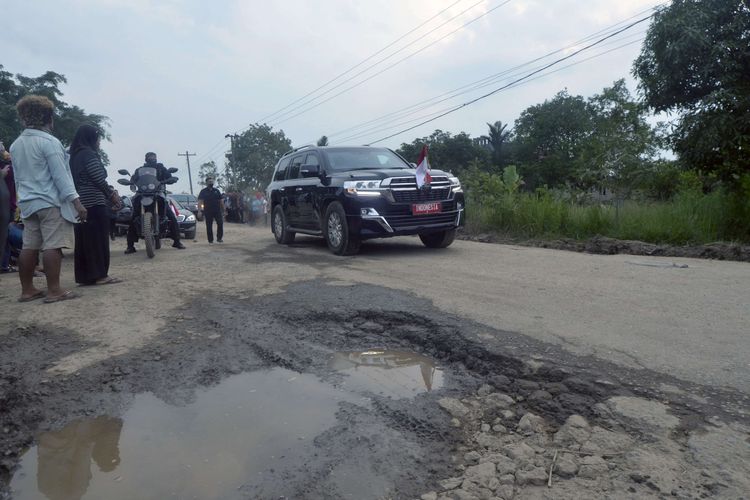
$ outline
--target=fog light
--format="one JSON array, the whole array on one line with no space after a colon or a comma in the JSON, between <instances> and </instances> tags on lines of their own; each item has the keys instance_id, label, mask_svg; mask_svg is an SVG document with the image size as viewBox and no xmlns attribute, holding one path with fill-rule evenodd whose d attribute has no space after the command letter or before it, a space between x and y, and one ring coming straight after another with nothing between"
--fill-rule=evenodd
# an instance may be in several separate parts
<instances>
[{"instance_id":1,"label":"fog light","mask_svg":"<svg viewBox=\"0 0 750 500\"><path fill-rule=\"evenodd\" d=\"M378 217L379 213L373 208L362 208L361 211L361 216L364 217Z\"/></svg>"},{"instance_id":2,"label":"fog light","mask_svg":"<svg viewBox=\"0 0 750 500\"><path fill-rule=\"evenodd\" d=\"M361 215L364 216L368 215L369 211L368 209L364 208L362 208L361 211Z\"/></svg>"}]
</instances>

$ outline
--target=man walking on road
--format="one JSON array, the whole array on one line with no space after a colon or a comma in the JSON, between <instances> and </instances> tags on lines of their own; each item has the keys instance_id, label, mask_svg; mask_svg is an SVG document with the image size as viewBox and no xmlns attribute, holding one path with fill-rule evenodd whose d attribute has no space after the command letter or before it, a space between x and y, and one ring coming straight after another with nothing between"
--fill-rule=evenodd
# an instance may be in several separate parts
<instances>
[{"instance_id":1,"label":"man walking on road","mask_svg":"<svg viewBox=\"0 0 750 500\"><path fill-rule=\"evenodd\" d=\"M18 101L17 110L25 129L9 148L13 162L18 201L24 225L23 244L19 259L19 275L22 287L21 303L45 297L45 292L34 287L33 278L39 251L43 253L43 263L47 281L47 290L44 302L56 302L78 297L75 293L61 288L60 279L62 248L70 246L70 236L72 232L72 222L86 222L87 212L79 199L68 164L65 151L60 141L50 134L53 127L54 106L51 100L44 96L29 95Z\"/></svg>"},{"instance_id":2,"label":"man walking on road","mask_svg":"<svg viewBox=\"0 0 750 500\"><path fill-rule=\"evenodd\" d=\"M205 178L206 187L200 191L198 199L203 202L205 219L207 232L207 237L209 244L213 244L213 222L215 219L217 226L217 243L223 243L223 216L225 209L222 193L218 189L214 187L214 179L210 177Z\"/></svg>"}]
</instances>

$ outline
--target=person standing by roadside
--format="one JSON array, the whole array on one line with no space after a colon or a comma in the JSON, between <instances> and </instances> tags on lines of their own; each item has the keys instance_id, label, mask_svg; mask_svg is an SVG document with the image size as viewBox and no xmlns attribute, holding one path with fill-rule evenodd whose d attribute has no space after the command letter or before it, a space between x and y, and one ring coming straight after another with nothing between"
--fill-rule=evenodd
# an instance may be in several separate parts
<instances>
[{"instance_id":1,"label":"person standing by roadside","mask_svg":"<svg viewBox=\"0 0 750 500\"><path fill-rule=\"evenodd\" d=\"M0 272L5 273L10 272L10 266L5 266L5 256L10 250L7 244L8 229L12 214L11 209L13 202L11 198L11 193L5 180L11 176L10 163L9 156L0 141L0 257L3 262L3 266Z\"/></svg>"},{"instance_id":2,"label":"person standing by roadside","mask_svg":"<svg viewBox=\"0 0 750 500\"><path fill-rule=\"evenodd\" d=\"M54 105L48 97L35 95L27 95L17 102L16 109L25 129L9 148L13 162L18 203L24 225L23 244L19 259L19 275L23 291L18 301L25 302L45 297L45 293L34 286L33 277L39 251L43 251L43 262L47 285L45 302L49 303L76 298L78 294L60 287L60 276L62 256L62 248L68 248L72 223L76 221L85 222L87 218L87 211L80 200L73 181L62 144L51 133L54 123Z\"/></svg>"},{"instance_id":3,"label":"person standing by roadside","mask_svg":"<svg viewBox=\"0 0 750 500\"><path fill-rule=\"evenodd\" d=\"M198 199L202 201L204 206L204 215L206 223L207 237L209 244L213 244L213 221L216 220L217 230L217 243L223 243L223 214L225 210L223 194L218 189L214 187L214 179L208 176L205 180L206 186L199 194Z\"/></svg>"},{"instance_id":4,"label":"person standing by roadside","mask_svg":"<svg viewBox=\"0 0 750 500\"><path fill-rule=\"evenodd\" d=\"M110 232L110 217L107 202L111 201L113 209L118 209L121 203L118 193L106 182L107 173L100 159L99 152L101 137L99 131L93 125L85 124L79 127L74 137L70 150L70 165L76 189L88 214L87 222L76 225L74 229L75 241L74 266L76 282L82 285L99 285L119 283L121 280L108 275L110 260L109 236Z\"/></svg>"}]
</instances>

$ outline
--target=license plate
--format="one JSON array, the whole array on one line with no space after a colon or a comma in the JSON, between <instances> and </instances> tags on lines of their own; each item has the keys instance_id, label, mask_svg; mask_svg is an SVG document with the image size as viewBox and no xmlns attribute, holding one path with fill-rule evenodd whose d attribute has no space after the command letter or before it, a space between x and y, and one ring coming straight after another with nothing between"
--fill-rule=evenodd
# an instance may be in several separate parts
<instances>
[{"instance_id":1,"label":"license plate","mask_svg":"<svg viewBox=\"0 0 750 500\"><path fill-rule=\"evenodd\" d=\"M441 202L431 202L429 203L418 203L412 205L412 211L413 215L421 215L439 213L441 212Z\"/></svg>"}]
</instances>

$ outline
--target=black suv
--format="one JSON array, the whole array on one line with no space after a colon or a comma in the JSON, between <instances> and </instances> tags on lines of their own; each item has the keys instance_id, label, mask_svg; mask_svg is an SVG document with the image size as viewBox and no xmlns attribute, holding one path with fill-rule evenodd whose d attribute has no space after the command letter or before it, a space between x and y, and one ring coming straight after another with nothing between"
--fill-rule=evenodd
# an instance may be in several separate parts
<instances>
[{"instance_id":1,"label":"black suv","mask_svg":"<svg viewBox=\"0 0 750 500\"><path fill-rule=\"evenodd\" d=\"M332 252L339 255L355 254L359 249L360 242L366 239L406 235L418 235L425 246L435 248L445 248L453 242L458 227L464 224L464 196L459 180L449 173L437 170L430 170L431 180L418 190L415 167L390 149L370 147L324 147L306 146L287 153L277 163L272 180L267 190L272 216L272 230L278 243L287 244L293 242L296 233L323 236Z\"/></svg>"}]
</instances>

